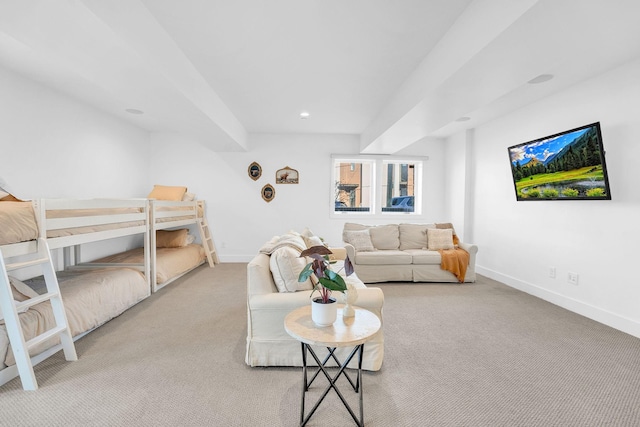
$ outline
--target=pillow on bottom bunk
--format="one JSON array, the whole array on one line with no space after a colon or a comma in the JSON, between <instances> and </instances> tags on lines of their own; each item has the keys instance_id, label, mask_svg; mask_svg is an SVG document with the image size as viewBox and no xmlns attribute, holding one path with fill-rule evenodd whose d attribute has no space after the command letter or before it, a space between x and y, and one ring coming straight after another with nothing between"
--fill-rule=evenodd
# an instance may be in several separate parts
<instances>
[{"instance_id":1,"label":"pillow on bottom bunk","mask_svg":"<svg viewBox=\"0 0 640 427\"><path fill-rule=\"evenodd\" d=\"M156 248L171 248L184 247L194 242L194 236L190 235L188 229L181 229L177 230L156 230Z\"/></svg>"}]
</instances>

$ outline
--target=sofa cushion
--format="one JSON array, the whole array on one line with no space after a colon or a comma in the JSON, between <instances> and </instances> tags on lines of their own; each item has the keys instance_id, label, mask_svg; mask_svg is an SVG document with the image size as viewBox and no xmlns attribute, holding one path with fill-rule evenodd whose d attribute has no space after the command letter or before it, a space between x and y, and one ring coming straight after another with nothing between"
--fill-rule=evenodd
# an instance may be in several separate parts
<instances>
[{"instance_id":1,"label":"sofa cushion","mask_svg":"<svg viewBox=\"0 0 640 427\"><path fill-rule=\"evenodd\" d=\"M378 250L380 251L368 252L358 252L356 255L356 264L369 265L409 265L412 261L412 255L406 252L397 250Z\"/></svg>"},{"instance_id":2,"label":"sofa cushion","mask_svg":"<svg viewBox=\"0 0 640 427\"><path fill-rule=\"evenodd\" d=\"M398 224L390 224L388 225L382 225L370 228L369 230L372 242L374 247L379 250L397 250L400 245Z\"/></svg>"},{"instance_id":3,"label":"sofa cushion","mask_svg":"<svg viewBox=\"0 0 640 427\"><path fill-rule=\"evenodd\" d=\"M295 292L301 290L307 290L314 289L310 279L302 283L298 282L298 276L308 262L306 258L301 258L299 252L293 248L288 246L284 246L274 250L270 257L270 268L274 281L279 292Z\"/></svg>"},{"instance_id":4,"label":"sofa cushion","mask_svg":"<svg viewBox=\"0 0 640 427\"><path fill-rule=\"evenodd\" d=\"M417 249L427 249L427 228L435 228L435 224L399 224L399 230L400 250Z\"/></svg>"},{"instance_id":5,"label":"sofa cushion","mask_svg":"<svg viewBox=\"0 0 640 427\"><path fill-rule=\"evenodd\" d=\"M427 229L427 242L429 250L439 250L454 249L453 238L453 229L449 228L445 229Z\"/></svg>"},{"instance_id":6,"label":"sofa cushion","mask_svg":"<svg viewBox=\"0 0 640 427\"><path fill-rule=\"evenodd\" d=\"M354 247L357 252L364 252L375 251L375 248L371 240L370 233L369 229L365 229L361 230L356 230L346 231L343 233L345 242L350 244Z\"/></svg>"},{"instance_id":7,"label":"sofa cushion","mask_svg":"<svg viewBox=\"0 0 640 427\"><path fill-rule=\"evenodd\" d=\"M441 254L437 251L418 249L410 249L405 251L412 256L412 264L417 265L441 265Z\"/></svg>"}]
</instances>

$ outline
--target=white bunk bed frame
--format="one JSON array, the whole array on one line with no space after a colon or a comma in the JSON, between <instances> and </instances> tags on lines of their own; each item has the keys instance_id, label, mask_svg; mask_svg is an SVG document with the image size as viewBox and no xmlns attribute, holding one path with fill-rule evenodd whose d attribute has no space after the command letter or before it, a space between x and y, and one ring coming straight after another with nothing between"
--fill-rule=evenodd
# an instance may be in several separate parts
<instances>
[{"instance_id":1,"label":"white bunk bed frame","mask_svg":"<svg viewBox=\"0 0 640 427\"><path fill-rule=\"evenodd\" d=\"M148 239L150 274L145 277L150 277L150 289L153 294L204 263L204 261L190 269L161 283L157 282L157 260L156 231L174 229L191 225L197 226L209 266L213 268L219 261L205 214L205 201L170 201L151 199L144 199L148 201L149 215L149 228ZM115 265L111 263L90 262L79 264L80 256L80 245L74 247L73 263L69 252L65 253L65 267L83 268L109 267Z\"/></svg>"},{"instance_id":2,"label":"white bunk bed frame","mask_svg":"<svg viewBox=\"0 0 640 427\"><path fill-rule=\"evenodd\" d=\"M7 274L4 261L40 253L42 255L43 246L51 249L64 248L65 267L69 264L66 259L69 254L68 248L76 246L76 260L79 260L79 245L86 243L139 234L144 234L144 264L110 264L109 267L128 267L138 269L143 272L148 283L151 283L150 251L148 245L150 241L149 210L149 199L98 199L86 200L64 199L42 199L33 201L40 236L38 240L9 244L0 246L0 255L3 259L1 273L5 278ZM12 339L18 334L22 337L22 331L8 330L20 322L5 322L14 355L26 354L30 375L16 365L8 366L0 371L0 386L20 375L25 390L37 390L37 383L33 374L33 367L61 349L65 349L65 356L72 351L67 360L74 360L75 349L70 348L62 334L63 342L30 358L24 340ZM110 225L118 224L122 227L51 238L47 238L47 231L79 227L89 227ZM61 211L86 210L111 209L110 213L86 216L71 216L63 218L47 218L47 211L56 210ZM17 309L12 300L8 301L0 301L5 317L12 316L18 318ZM48 261L53 269L50 252L48 249L45 255ZM49 275L57 288L57 280L54 272ZM88 331L73 338L74 341L92 331ZM6 288L10 293L9 285L2 283ZM120 209L133 210L122 213ZM61 308L63 300L58 296ZM0 298L7 293L0 292ZM47 279L48 294L50 285ZM48 271L44 269L46 278Z\"/></svg>"},{"instance_id":3,"label":"white bunk bed frame","mask_svg":"<svg viewBox=\"0 0 640 427\"><path fill-rule=\"evenodd\" d=\"M197 225L201 240L202 245L205 250L207 261L212 269L219 262L206 218L204 201L170 201L156 200L152 199L150 202L150 233L151 265L152 291L155 292L186 274L191 270L185 272L162 283L157 283L156 277L156 267L157 263L156 252L156 231L188 226L193 224ZM204 261L198 265L204 264Z\"/></svg>"}]
</instances>

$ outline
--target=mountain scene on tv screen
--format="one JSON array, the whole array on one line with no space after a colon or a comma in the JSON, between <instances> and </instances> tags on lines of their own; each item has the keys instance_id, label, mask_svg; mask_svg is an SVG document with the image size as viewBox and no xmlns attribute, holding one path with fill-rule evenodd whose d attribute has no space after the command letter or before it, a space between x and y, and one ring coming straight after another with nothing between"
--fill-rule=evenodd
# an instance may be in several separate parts
<instances>
[{"instance_id":1,"label":"mountain scene on tv screen","mask_svg":"<svg viewBox=\"0 0 640 427\"><path fill-rule=\"evenodd\" d=\"M518 199L607 198L602 159L596 126L583 129L523 145L510 148L512 169Z\"/></svg>"}]
</instances>

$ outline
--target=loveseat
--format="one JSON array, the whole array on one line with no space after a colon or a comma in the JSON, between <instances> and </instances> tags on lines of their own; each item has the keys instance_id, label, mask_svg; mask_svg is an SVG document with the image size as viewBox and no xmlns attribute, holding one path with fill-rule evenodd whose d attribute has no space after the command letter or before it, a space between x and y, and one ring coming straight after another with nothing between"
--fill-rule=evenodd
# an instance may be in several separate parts
<instances>
[{"instance_id":1,"label":"loveseat","mask_svg":"<svg viewBox=\"0 0 640 427\"><path fill-rule=\"evenodd\" d=\"M391 224L374 226L352 223L345 223L343 231L343 238L347 253L359 278L365 283L396 281L431 282L476 282L475 263L478 246L460 242L451 223L431 224ZM448 267L450 271L442 267Z\"/></svg>"},{"instance_id":2,"label":"loveseat","mask_svg":"<svg viewBox=\"0 0 640 427\"><path fill-rule=\"evenodd\" d=\"M299 257L300 252L308 247L321 243L320 239L313 239L294 232L290 232L285 235L276 237L262 247L260 253L251 260L247 266L247 318L246 363L251 366L302 366L301 347L300 342L288 335L284 328L284 317L296 308L311 304L312 283L297 283L297 277L308 260ZM382 320L384 297L380 288L368 288L358 277L356 273L344 278L357 289L358 296L355 305L367 309L375 314ZM382 328L364 347L363 369L373 371L380 370L384 354L384 337ZM343 248L331 249L338 259L332 269L339 272L344 258L345 252ZM341 347L335 351L341 361L345 359L349 349ZM333 295L341 302L341 294L334 291ZM356 360L351 360L350 368L356 367ZM304 234L312 234L306 230Z\"/></svg>"}]
</instances>

